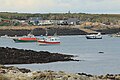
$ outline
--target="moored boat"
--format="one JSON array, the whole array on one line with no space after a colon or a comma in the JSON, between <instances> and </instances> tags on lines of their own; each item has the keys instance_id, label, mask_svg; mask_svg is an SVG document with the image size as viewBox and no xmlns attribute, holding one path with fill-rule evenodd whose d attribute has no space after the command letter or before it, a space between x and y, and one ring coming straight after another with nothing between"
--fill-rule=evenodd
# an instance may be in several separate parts
<instances>
[{"instance_id":1,"label":"moored boat","mask_svg":"<svg viewBox=\"0 0 120 80\"><path fill-rule=\"evenodd\" d=\"M109 35L112 37L120 37L120 32L115 34Z\"/></svg>"},{"instance_id":2,"label":"moored boat","mask_svg":"<svg viewBox=\"0 0 120 80\"><path fill-rule=\"evenodd\" d=\"M94 34L86 35L86 38L89 39L102 39L102 37L101 33L97 33L99 34Z\"/></svg>"},{"instance_id":3,"label":"moored boat","mask_svg":"<svg viewBox=\"0 0 120 80\"><path fill-rule=\"evenodd\" d=\"M18 37L14 37L13 40L16 42L37 42L37 38L32 34L28 34L27 36Z\"/></svg>"},{"instance_id":4,"label":"moored boat","mask_svg":"<svg viewBox=\"0 0 120 80\"><path fill-rule=\"evenodd\" d=\"M58 37L56 33L52 36L48 36L48 33L46 28L46 32L45 36L40 36L42 37L37 39L37 40L40 46L41 45L47 45L56 44L60 44L60 40L59 35Z\"/></svg>"},{"instance_id":5,"label":"moored boat","mask_svg":"<svg viewBox=\"0 0 120 80\"><path fill-rule=\"evenodd\" d=\"M3 35L5 36L0 36L2 38L9 38L9 36L7 35Z\"/></svg>"},{"instance_id":6,"label":"moored boat","mask_svg":"<svg viewBox=\"0 0 120 80\"><path fill-rule=\"evenodd\" d=\"M41 39L42 38L38 39L38 43L41 45L45 45L56 44L60 44L60 38L57 36L45 36Z\"/></svg>"}]
</instances>

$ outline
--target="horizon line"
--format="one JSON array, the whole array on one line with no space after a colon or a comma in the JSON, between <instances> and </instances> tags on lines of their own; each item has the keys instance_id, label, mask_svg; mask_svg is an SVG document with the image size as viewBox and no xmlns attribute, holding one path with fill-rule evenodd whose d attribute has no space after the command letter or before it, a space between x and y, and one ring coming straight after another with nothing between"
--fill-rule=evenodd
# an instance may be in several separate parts
<instances>
[{"instance_id":1,"label":"horizon line","mask_svg":"<svg viewBox=\"0 0 120 80\"><path fill-rule=\"evenodd\" d=\"M62 14L69 13L69 10L68 12L21 12L9 11L0 11L0 13L19 13L23 14L21 13L26 14ZM87 12L70 12L72 14L76 14L74 13L79 14L118 14L119 16L120 13L101 13L97 12L99 13L95 12L97 13Z\"/></svg>"}]
</instances>

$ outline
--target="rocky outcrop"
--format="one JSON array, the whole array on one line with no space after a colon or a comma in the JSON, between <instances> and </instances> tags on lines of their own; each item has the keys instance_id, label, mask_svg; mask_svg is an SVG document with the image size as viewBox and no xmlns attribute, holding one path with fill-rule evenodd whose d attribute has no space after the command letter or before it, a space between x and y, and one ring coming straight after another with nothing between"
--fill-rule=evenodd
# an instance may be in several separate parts
<instances>
[{"instance_id":1,"label":"rocky outcrop","mask_svg":"<svg viewBox=\"0 0 120 80\"><path fill-rule=\"evenodd\" d=\"M83 31L76 28L67 28L63 27L59 28L61 27L54 28L56 27L52 27L48 28L48 35L54 35L54 33L57 33L57 35L83 35L87 33ZM13 29L4 29L6 30L0 29L0 36L6 35L13 36L17 35L20 36L26 35L32 31L28 29L22 29L24 30L18 29L19 30ZM45 29L41 28L37 28L33 30L32 33L33 34L37 36L44 35L45 35L46 32Z\"/></svg>"},{"instance_id":2,"label":"rocky outcrop","mask_svg":"<svg viewBox=\"0 0 120 80\"><path fill-rule=\"evenodd\" d=\"M120 80L120 74L109 74L103 75L97 76L99 75L94 75L83 73L75 73L77 74L73 73L67 73L63 71L56 72L54 71L49 70L47 71L31 71L28 69L24 69L26 68L22 69L12 66L6 67L7 66L0 65L0 80Z\"/></svg>"},{"instance_id":3,"label":"rocky outcrop","mask_svg":"<svg viewBox=\"0 0 120 80\"><path fill-rule=\"evenodd\" d=\"M112 34L120 32L120 28L110 28L112 29L108 29L96 30L99 32L107 34Z\"/></svg>"},{"instance_id":4,"label":"rocky outcrop","mask_svg":"<svg viewBox=\"0 0 120 80\"><path fill-rule=\"evenodd\" d=\"M5 47L7 48L1 47L0 48L0 64L23 64L38 63L47 63L51 62L64 61L76 61L76 60L70 58L75 57L72 55L68 55L56 53L52 53L45 51L39 51L39 52L31 50L25 50L21 49L11 48Z\"/></svg>"}]
</instances>

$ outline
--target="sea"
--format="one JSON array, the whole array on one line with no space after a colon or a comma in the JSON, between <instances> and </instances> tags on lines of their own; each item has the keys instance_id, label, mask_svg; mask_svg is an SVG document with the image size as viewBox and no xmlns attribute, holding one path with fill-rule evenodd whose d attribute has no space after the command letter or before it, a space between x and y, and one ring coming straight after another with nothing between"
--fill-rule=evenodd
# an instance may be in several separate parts
<instances>
[{"instance_id":1,"label":"sea","mask_svg":"<svg viewBox=\"0 0 120 80\"><path fill-rule=\"evenodd\" d=\"M8 66L15 66L21 68L25 68L30 69L33 71L42 71L46 70L59 71L63 71L73 73L84 73L96 75L113 74L120 74L120 37L111 37L107 35L105 35L104 34L103 39L87 39L86 40L85 35L76 35L72 36L60 36L61 44L59 45L52 45L42 46L37 43L38 42L26 43L15 43L12 39L4 38L0 38L0 47L8 47L13 48L24 49L38 51L48 51L54 53L60 53L65 54L78 56L73 59L81 60L79 61L70 61L60 62L56 62L41 64L21 64L5 65Z\"/></svg>"}]
</instances>

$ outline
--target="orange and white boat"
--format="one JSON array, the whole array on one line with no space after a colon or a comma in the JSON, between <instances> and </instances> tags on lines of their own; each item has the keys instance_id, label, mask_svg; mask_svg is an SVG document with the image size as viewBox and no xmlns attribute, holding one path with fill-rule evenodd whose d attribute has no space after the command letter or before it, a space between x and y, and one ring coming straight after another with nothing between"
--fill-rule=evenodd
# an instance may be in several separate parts
<instances>
[{"instance_id":1,"label":"orange and white boat","mask_svg":"<svg viewBox=\"0 0 120 80\"><path fill-rule=\"evenodd\" d=\"M16 42L37 42L37 38L32 34L28 34L27 36L17 37L17 36L12 39Z\"/></svg>"},{"instance_id":2,"label":"orange and white boat","mask_svg":"<svg viewBox=\"0 0 120 80\"><path fill-rule=\"evenodd\" d=\"M42 36L42 37L37 39L37 40L40 45L45 45L56 44L60 44L60 40L59 35L58 37L56 33L52 36L48 36L48 33L46 29L46 36Z\"/></svg>"},{"instance_id":3,"label":"orange and white boat","mask_svg":"<svg viewBox=\"0 0 120 80\"><path fill-rule=\"evenodd\" d=\"M37 40L40 45L45 45L56 44L60 44L60 38L57 36L45 36L42 38L40 38Z\"/></svg>"}]
</instances>

